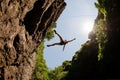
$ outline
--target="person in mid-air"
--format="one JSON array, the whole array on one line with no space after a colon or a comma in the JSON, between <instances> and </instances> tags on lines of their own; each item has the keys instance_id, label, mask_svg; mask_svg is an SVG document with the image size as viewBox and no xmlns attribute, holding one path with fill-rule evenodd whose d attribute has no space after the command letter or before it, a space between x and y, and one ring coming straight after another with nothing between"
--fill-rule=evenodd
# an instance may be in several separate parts
<instances>
[{"instance_id":1,"label":"person in mid-air","mask_svg":"<svg viewBox=\"0 0 120 80\"><path fill-rule=\"evenodd\" d=\"M60 39L60 42L51 44L52 45L47 45L47 47L53 46L56 45L64 45L63 48L63 52L65 47L65 46L67 43L71 42L76 39L77 38L75 38L71 40L63 40L63 38L55 31L57 30L54 30L55 34L57 34Z\"/></svg>"}]
</instances>

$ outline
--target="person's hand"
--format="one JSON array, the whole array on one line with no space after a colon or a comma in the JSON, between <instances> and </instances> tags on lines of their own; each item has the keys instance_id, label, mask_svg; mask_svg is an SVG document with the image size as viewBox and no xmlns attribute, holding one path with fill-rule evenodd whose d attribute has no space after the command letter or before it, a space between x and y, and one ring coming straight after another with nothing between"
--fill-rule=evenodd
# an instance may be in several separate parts
<instances>
[{"instance_id":1,"label":"person's hand","mask_svg":"<svg viewBox=\"0 0 120 80\"><path fill-rule=\"evenodd\" d=\"M76 38L72 39L75 40L76 40Z\"/></svg>"}]
</instances>

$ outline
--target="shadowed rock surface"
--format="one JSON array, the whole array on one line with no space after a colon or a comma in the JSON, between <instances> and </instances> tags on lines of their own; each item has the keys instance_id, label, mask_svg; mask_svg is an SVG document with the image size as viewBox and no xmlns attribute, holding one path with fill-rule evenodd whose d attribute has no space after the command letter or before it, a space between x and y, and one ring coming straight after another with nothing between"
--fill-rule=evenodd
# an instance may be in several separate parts
<instances>
[{"instance_id":1,"label":"shadowed rock surface","mask_svg":"<svg viewBox=\"0 0 120 80\"><path fill-rule=\"evenodd\" d=\"M35 59L36 53L36 49L43 39L47 31L52 24L55 23L58 18L64 9L66 5L67 4L63 1L65 0L0 0L0 80L30 80L31 78L32 73L35 66L35 62L36 58Z\"/></svg>"},{"instance_id":2,"label":"shadowed rock surface","mask_svg":"<svg viewBox=\"0 0 120 80\"><path fill-rule=\"evenodd\" d=\"M72 60L71 64L72 64L70 68L67 77L66 75L66 80L110 80L120 80L120 44L120 1L118 0L96 0L99 2L95 4L98 9L98 15L95 21L94 27L92 32L89 35L90 40L83 44L81 49L77 52L76 53Z\"/></svg>"}]
</instances>

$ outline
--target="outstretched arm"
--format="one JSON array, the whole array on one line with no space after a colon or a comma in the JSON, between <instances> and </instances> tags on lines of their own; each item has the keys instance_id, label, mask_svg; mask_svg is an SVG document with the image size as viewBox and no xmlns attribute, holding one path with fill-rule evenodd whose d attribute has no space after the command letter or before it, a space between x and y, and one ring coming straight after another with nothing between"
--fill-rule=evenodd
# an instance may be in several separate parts
<instances>
[{"instance_id":1,"label":"outstretched arm","mask_svg":"<svg viewBox=\"0 0 120 80\"><path fill-rule=\"evenodd\" d=\"M60 45L60 43L54 43L50 45L47 45L47 47L58 45Z\"/></svg>"},{"instance_id":2,"label":"outstretched arm","mask_svg":"<svg viewBox=\"0 0 120 80\"><path fill-rule=\"evenodd\" d=\"M57 30L54 30L55 34L57 34L60 39L60 41L63 41L62 37L55 31Z\"/></svg>"},{"instance_id":3,"label":"outstretched arm","mask_svg":"<svg viewBox=\"0 0 120 80\"><path fill-rule=\"evenodd\" d=\"M71 42L77 39L75 38L66 42Z\"/></svg>"}]
</instances>

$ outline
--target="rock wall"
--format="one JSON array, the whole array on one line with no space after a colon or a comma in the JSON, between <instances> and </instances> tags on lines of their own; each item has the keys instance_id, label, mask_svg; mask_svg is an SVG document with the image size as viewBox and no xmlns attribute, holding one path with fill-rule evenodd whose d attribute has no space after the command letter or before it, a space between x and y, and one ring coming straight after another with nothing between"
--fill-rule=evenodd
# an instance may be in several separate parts
<instances>
[{"instance_id":1,"label":"rock wall","mask_svg":"<svg viewBox=\"0 0 120 80\"><path fill-rule=\"evenodd\" d=\"M97 18L96 18L93 30L89 35L90 40L86 42L86 43L82 45L82 48L78 51L77 51L72 60L71 64L72 64L69 71L67 77L66 75L66 80L120 80L120 44L120 8L120 1L118 0L97 0L98 2L96 5L97 9L98 7L98 13L99 11Z\"/></svg>"},{"instance_id":2,"label":"rock wall","mask_svg":"<svg viewBox=\"0 0 120 80\"><path fill-rule=\"evenodd\" d=\"M66 5L67 4L63 1L65 0L0 0L0 80L30 80L31 78L32 73L35 66L35 63L36 49L41 42L43 40L46 33L50 26L51 25L56 22L56 21L64 9Z\"/></svg>"}]
</instances>

